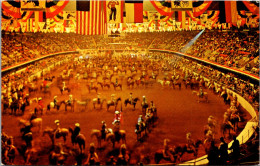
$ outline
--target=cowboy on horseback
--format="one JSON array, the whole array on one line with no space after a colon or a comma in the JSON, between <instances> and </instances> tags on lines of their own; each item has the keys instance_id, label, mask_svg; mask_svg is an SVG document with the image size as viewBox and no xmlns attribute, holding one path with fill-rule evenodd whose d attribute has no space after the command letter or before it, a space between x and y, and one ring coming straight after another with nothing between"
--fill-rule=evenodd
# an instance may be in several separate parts
<instances>
[{"instance_id":1,"label":"cowboy on horseback","mask_svg":"<svg viewBox=\"0 0 260 166\"><path fill-rule=\"evenodd\" d=\"M116 94L112 94L111 96L111 100L114 104L115 102L115 97L114 99L115 95Z\"/></svg>"},{"instance_id":2,"label":"cowboy on horseback","mask_svg":"<svg viewBox=\"0 0 260 166\"><path fill-rule=\"evenodd\" d=\"M186 138L187 142L186 146L188 151L191 151L196 152L195 148L195 144L194 141L191 137L191 133L190 132L186 134Z\"/></svg>"},{"instance_id":3,"label":"cowboy on horseback","mask_svg":"<svg viewBox=\"0 0 260 166\"><path fill-rule=\"evenodd\" d=\"M59 136L61 131L60 126L60 121L59 120L55 120L54 122L56 125L56 129L54 129L54 136L53 134L54 137L54 141L55 139L55 138L59 138L61 136Z\"/></svg>"},{"instance_id":4,"label":"cowboy on horseback","mask_svg":"<svg viewBox=\"0 0 260 166\"><path fill-rule=\"evenodd\" d=\"M31 145L32 147L31 143L32 137L31 127L32 127L30 123L28 123L30 122L26 123L24 128L21 129L21 131L23 134L22 135L22 139L26 141L26 145L30 147Z\"/></svg>"},{"instance_id":5,"label":"cowboy on horseback","mask_svg":"<svg viewBox=\"0 0 260 166\"><path fill-rule=\"evenodd\" d=\"M54 106L54 108L58 106L57 103L58 103L57 96L54 96L54 102L53 100Z\"/></svg>"},{"instance_id":6,"label":"cowboy on horseback","mask_svg":"<svg viewBox=\"0 0 260 166\"><path fill-rule=\"evenodd\" d=\"M101 139L104 139L105 141L106 135L106 122L104 121L102 121L101 134Z\"/></svg>"},{"instance_id":7,"label":"cowboy on horseback","mask_svg":"<svg viewBox=\"0 0 260 166\"><path fill-rule=\"evenodd\" d=\"M115 86L118 86L118 78L116 78L115 82Z\"/></svg>"},{"instance_id":8,"label":"cowboy on horseback","mask_svg":"<svg viewBox=\"0 0 260 166\"><path fill-rule=\"evenodd\" d=\"M101 100L100 97L100 93L98 93L97 96L97 102L99 105Z\"/></svg>"},{"instance_id":9,"label":"cowboy on horseback","mask_svg":"<svg viewBox=\"0 0 260 166\"><path fill-rule=\"evenodd\" d=\"M72 104L73 100L73 95L71 93L69 96L69 100L67 100L67 104L70 105Z\"/></svg>"},{"instance_id":10,"label":"cowboy on horseback","mask_svg":"<svg viewBox=\"0 0 260 166\"><path fill-rule=\"evenodd\" d=\"M38 100L38 107L40 111L41 109L41 112L43 112L43 108L44 108L43 102L41 97L39 97ZM35 114L37 114L37 109L35 109Z\"/></svg>"},{"instance_id":11,"label":"cowboy on horseback","mask_svg":"<svg viewBox=\"0 0 260 166\"><path fill-rule=\"evenodd\" d=\"M164 159L167 159L171 161L174 161L174 157L171 153L170 151L171 149L169 146L169 141L171 140L167 139L164 139L164 144L163 155Z\"/></svg>"},{"instance_id":12,"label":"cowboy on horseback","mask_svg":"<svg viewBox=\"0 0 260 166\"><path fill-rule=\"evenodd\" d=\"M61 82L63 83L62 91L65 91L66 86L65 81Z\"/></svg>"},{"instance_id":13,"label":"cowboy on horseback","mask_svg":"<svg viewBox=\"0 0 260 166\"><path fill-rule=\"evenodd\" d=\"M199 97L201 97L201 99L204 95L204 93L202 87L200 87L199 93Z\"/></svg>"},{"instance_id":14,"label":"cowboy on horseback","mask_svg":"<svg viewBox=\"0 0 260 166\"><path fill-rule=\"evenodd\" d=\"M130 104L134 103L133 102L133 100L132 91L130 94L130 98L129 101L130 99Z\"/></svg>"},{"instance_id":15,"label":"cowboy on horseback","mask_svg":"<svg viewBox=\"0 0 260 166\"><path fill-rule=\"evenodd\" d=\"M75 127L73 131L72 137L70 138L72 138L72 142L76 142L76 138L80 133L80 124L79 123L75 123Z\"/></svg>"},{"instance_id":16,"label":"cowboy on horseback","mask_svg":"<svg viewBox=\"0 0 260 166\"><path fill-rule=\"evenodd\" d=\"M143 96L143 98L142 105L148 104L147 103L147 101L146 96Z\"/></svg>"},{"instance_id":17,"label":"cowboy on horseback","mask_svg":"<svg viewBox=\"0 0 260 166\"><path fill-rule=\"evenodd\" d=\"M120 134L119 133L120 127L121 113L120 115L119 111L115 111L115 116L114 120L112 124L114 125L113 131L115 135L115 139L118 140L120 140Z\"/></svg>"}]
</instances>

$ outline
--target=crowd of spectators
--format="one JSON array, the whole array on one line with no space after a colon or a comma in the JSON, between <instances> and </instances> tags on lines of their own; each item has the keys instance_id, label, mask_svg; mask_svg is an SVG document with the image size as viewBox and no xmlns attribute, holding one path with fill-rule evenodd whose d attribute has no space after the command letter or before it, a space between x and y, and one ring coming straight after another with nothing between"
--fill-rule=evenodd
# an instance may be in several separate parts
<instances>
[{"instance_id":1,"label":"crowd of spectators","mask_svg":"<svg viewBox=\"0 0 260 166\"><path fill-rule=\"evenodd\" d=\"M177 31L175 32L160 32L138 33L128 33L117 38L100 35L86 36L88 35L81 35L70 33L36 33L14 34L4 34L2 37L2 68L5 68L14 65L55 52L67 51L81 49L99 49L97 50L108 49L138 50L143 49L163 49L182 52L194 56L201 58L223 65L248 71L254 74L258 75L259 71L259 36L256 31L248 32L239 32L231 31L227 32L217 31L208 31L201 34L197 40L195 38L199 31ZM192 46L186 47L188 43Z\"/></svg>"}]
</instances>

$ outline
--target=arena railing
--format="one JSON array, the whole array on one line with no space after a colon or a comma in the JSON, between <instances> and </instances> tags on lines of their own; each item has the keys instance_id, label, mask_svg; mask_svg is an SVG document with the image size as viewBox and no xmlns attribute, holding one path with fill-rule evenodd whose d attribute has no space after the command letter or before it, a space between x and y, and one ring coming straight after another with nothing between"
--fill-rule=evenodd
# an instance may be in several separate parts
<instances>
[{"instance_id":1,"label":"arena railing","mask_svg":"<svg viewBox=\"0 0 260 166\"><path fill-rule=\"evenodd\" d=\"M1 69L2 74L3 74L7 72L11 71L15 69L22 68L20 67L26 66L30 64L44 59L58 55L67 54L75 53L79 53L79 51L73 50L69 51L61 52L59 52L46 55L42 56L38 58L33 59L25 62L22 62L18 64L16 64L12 66Z\"/></svg>"},{"instance_id":2,"label":"arena railing","mask_svg":"<svg viewBox=\"0 0 260 166\"><path fill-rule=\"evenodd\" d=\"M256 81L259 81L260 77L247 72L242 71L237 69L232 68L210 61L200 58L189 55L183 53L170 50L156 49L149 49L149 51L155 51L167 53L175 54L189 58L195 60L211 65L222 69L230 71L237 74L246 76Z\"/></svg>"}]
</instances>

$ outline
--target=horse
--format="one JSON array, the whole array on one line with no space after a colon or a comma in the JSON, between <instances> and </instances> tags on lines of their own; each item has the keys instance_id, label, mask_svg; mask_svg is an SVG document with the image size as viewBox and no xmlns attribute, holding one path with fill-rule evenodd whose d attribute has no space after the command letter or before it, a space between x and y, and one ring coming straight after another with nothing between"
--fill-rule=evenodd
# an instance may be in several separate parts
<instances>
[{"instance_id":1,"label":"horse","mask_svg":"<svg viewBox=\"0 0 260 166\"><path fill-rule=\"evenodd\" d=\"M127 81L127 87L131 88L130 87L131 85L133 89L135 81L131 80L129 81Z\"/></svg>"},{"instance_id":2,"label":"horse","mask_svg":"<svg viewBox=\"0 0 260 166\"><path fill-rule=\"evenodd\" d=\"M196 140L192 146L194 147L192 148L188 147L188 145L187 144L183 145L180 145L176 146L175 150L177 154L178 153L181 160L181 156L182 157L184 153L193 153L194 157L196 158L198 154L198 149L201 144L203 144L202 140L198 140L200 139Z\"/></svg>"},{"instance_id":3,"label":"horse","mask_svg":"<svg viewBox=\"0 0 260 166\"><path fill-rule=\"evenodd\" d=\"M107 111L108 111L110 106L115 106L115 111L117 106L117 105L120 100L121 102L121 98L119 97L114 101L108 101L107 104Z\"/></svg>"},{"instance_id":4,"label":"horse","mask_svg":"<svg viewBox=\"0 0 260 166\"><path fill-rule=\"evenodd\" d=\"M85 106L85 111L87 108L89 102L90 104L91 99L86 99L83 101L76 100L77 104L83 106Z\"/></svg>"},{"instance_id":5,"label":"horse","mask_svg":"<svg viewBox=\"0 0 260 166\"><path fill-rule=\"evenodd\" d=\"M104 87L108 87L106 88L110 89L110 85L111 84L98 82L97 84L101 86L102 89L102 91Z\"/></svg>"},{"instance_id":6,"label":"horse","mask_svg":"<svg viewBox=\"0 0 260 166\"><path fill-rule=\"evenodd\" d=\"M238 128L238 122L242 121L241 120L240 116L234 113L232 113L230 117L230 121L233 126L233 129L235 132Z\"/></svg>"},{"instance_id":7,"label":"horse","mask_svg":"<svg viewBox=\"0 0 260 166\"><path fill-rule=\"evenodd\" d=\"M109 141L111 141L113 145L113 149L115 147L115 143L117 142L119 143L121 139L122 141L122 143L125 144L126 142L126 134L125 130L119 130L117 139L116 140L116 136L114 132L110 133L107 134L106 139L107 143Z\"/></svg>"},{"instance_id":8,"label":"horse","mask_svg":"<svg viewBox=\"0 0 260 166\"><path fill-rule=\"evenodd\" d=\"M95 105L98 104L100 104L100 109L102 109L102 106L104 102L105 101L107 100L103 98L102 97L99 101L98 98L95 98L92 100L93 104L95 110Z\"/></svg>"},{"instance_id":9,"label":"horse","mask_svg":"<svg viewBox=\"0 0 260 166\"><path fill-rule=\"evenodd\" d=\"M61 128L59 132L54 136L54 129L50 128L46 128L43 132L43 137L45 134L49 134L48 135L50 138L52 142L53 147L55 144L55 138L57 139L63 137L64 143L66 143L66 137L68 136L69 132L69 130L65 128Z\"/></svg>"},{"instance_id":10,"label":"horse","mask_svg":"<svg viewBox=\"0 0 260 166\"><path fill-rule=\"evenodd\" d=\"M91 138L95 136L98 142L98 148L102 147L101 146L102 137L102 133L101 130L95 129L94 128L91 132ZM108 133L112 133L112 129L110 128L108 128L105 132L105 136L104 140L106 140L106 137Z\"/></svg>"},{"instance_id":11,"label":"horse","mask_svg":"<svg viewBox=\"0 0 260 166\"><path fill-rule=\"evenodd\" d=\"M70 127L69 126L69 131L71 134L71 140L74 147L74 144L78 144L79 148L80 148L80 152L83 153L84 153L85 147L85 141L86 139L84 135L82 134L77 135L74 141L73 137L74 135L74 130Z\"/></svg>"},{"instance_id":12,"label":"horse","mask_svg":"<svg viewBox=\"0 0 260 166\"><path fill-rule=\"evenodd\" d=\"M228 131L229 137L230 135L230 129L233 129L234 128L232 124L231 125L231 121L230 123L222 123L221 128L222 133L224 138L225 136L226 131Z\"/></svg>"},{"instance_id":13,"label":"horse","mask_svg":"<svg viewBox=\"0 0 260 166\"><path fill-rule=\"evenodd\" d=\"M134 106L134 110L137 102L137 101L141 100L137 97L136 98L135 97L131 103L130 99L126 99L124 103L125 105L126 108L127 106L127 104L133 105Z\"/></svg>"},{"instance_id":14,"label":"horse","mask_svg":"<svg viewBox=\"0 0 260 166\"><path fill-rule=\"evenodd\" d=\"M115 91L118 86L122 91L122 84L119 83L117 84L113 82L110 83L113 85Z\"/></svg>"},{"instance_id":15,"label":"horse","mask_svg":"<svg viewBox=\"0 0 260 166\"><path fill-rule=\"evenodd\" d=\"M168 161L172 162L173 163L177 163L175 162L179 159L180 161L180 155L179 157L178 153L176 153L175 149L176 147L175 146L170 148L169 147L169 151L171 155L172 155L174 160L172 161L171 157L169 156L164 156L164 151L163 153L164 149L160 149L155 152L154 159L156 164L159 164L162 159Z\"/></svg>"},{"instance_id":16,"label":"horse","mask_svg":"<svg viewBox=\"0 0 260 166\"><path fill-rule=\"evenodd\" d=\"M88 85L87 86L87 87L89 91L90 94L91 90L95 90L97 94L98 88L97 86L90 87L92 86Z\"/></svg>"},{"instance_id":17,"label":"horse","mask_svg":"<svg viewBox=\"0 0 260 166\"><path fill-rule=\"evenodd\" d=\"M144 136L145 135L147 134L147 129L146 131L147 128L146 123L142 122L141 123L137 123L136 125L135 132L137 136L137 141L140 141L142 137L142 132L145 132Z\"/></svg>"},{"instance_id":18,"label":"horse","mask_svg":"<svg viewBox=\"0 0 260 166\"><path fill-rule=\"evenodd\" d=\"M158 79L158 83L160 83L163 87L166 86L170 86L171 81L170 83L170 81L166 81Z\"/></svg>"},{"instance_id":19,"label":"horse","mask_svg":"<svg viewBox=\"0 0 260 166\"><path fill-rule=\"evenodd\" d=\"M64 91L67 91L69 94L71 91L71 89L67 87L64 88L64 89L61 87L59 87L59 89L62 95Z\"/></svg>"},{"instance_id":20,"label":"horse","mask_svg":"<svg viewBox=\"0 0 260 166\"><path fill-rule=\"evenodd\" d=\"M53 108L56 108L58 112L62 104L65 104L65 100L61 101L56 103L58 104L54 105L54 102L50 102L47 106L47 111L50 111L52 107Z\"/></svg>"},{"instance_id":21,"label":"horse","mask_svg":"<svg viewBox=\"0 0 260 166\"><path fill-rule=\"evenodd\" d=\"M74 104L76 100L74 98L71 103L67 103L69 102L64 100L63 101L62 100L60 104L65 104L65 111L67 111L67 107L70 106L73 113L74 111Z\"/></svg>"},{"instance_id":22,"label":"horse","mask_svg":"<svg viewBox=\"0 0 260 166\"><path fill-rule=\"evenodd\" d=\"M40 111L41 111L41 115L43 115L43 108L39 105L37 105L34 109L34 113L36 114Z\"/></svg>"},{"instance_id":23,"label":"horse","mask_svg":"<svg viewBox=\"0 0 260 166\"><path fill-rule=\"evenodd\" d=\"M207 92L203 92L203 95L200 94L200 92L194 90L193 92L192 90L192 94L196 94L198 97L198 102L202 101L200 100L201 98L205 98L206 102L210 102L208 100L208 93Z\"/></svg>"},{"instance_id":24,"label":"horse","mask_svg":"<svg viewBox=\"0 0 260 166\"><path fill-rule=\"evenodd\" d=\"M19 127L21 125L26 126L27 123L30 123L31 127L35 127L37 130L39 134L42 130L42 118L36 118L30 121L30 122L26 120L22 119L19 120Z\"/></svg>"},{"instance_id":25,"label":"horse","mask_svg":"<svg viewBox=\"0 0 260 166\"><path fill-rule=\"evenodd\" d=\"M142 111L143 112L145 112L148 107L149 107L148 103L141 102L143 103L141 103Z\"/></svg>"}]
</instances>

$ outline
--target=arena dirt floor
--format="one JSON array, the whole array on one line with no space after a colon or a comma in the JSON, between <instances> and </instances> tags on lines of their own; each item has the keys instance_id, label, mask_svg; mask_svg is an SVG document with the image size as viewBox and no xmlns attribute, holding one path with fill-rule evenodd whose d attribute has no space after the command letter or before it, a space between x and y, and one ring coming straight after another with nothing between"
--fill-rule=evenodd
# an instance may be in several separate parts
<instances>
[{"instance_id":1,"label":"arena dirt floor","mask_svg":"<svg viewBox=\"0 0 260 166\"><path fill-rule=\"evenodd\" d=\"M126 145L131 157L130 164L136 164L140 161L147 165L150 159L150 164L155 164L154 155L157 150L163 148L163 140L166 138L170 139L170 145L186 144L186 133L191 132L193 139L204 139L203 128L207 123L207 119L211 114L216 118L217 122L216 139L220 138L221 134L220 130L220 126L223 120L223 115L229 106L224 104L223 99L207 89L204 90L208 93L209 102L202 102L198 103L197 96L193 94L190 88L186 89L182 83L182 89L173 89L168 87L164 88L157 82L148 87L136 87L132 89L127 88L126 83L126 79L123 80L123 90L115 90L112 88L103 90L99 88L100 96L110 100L112 94L116 94L115 98L121 97L123 101L129 97L129 93L132 92L134 98L139 96L140 100L145 95L149 102L153 100L157 108L159 118L155 126L148 135L142 142L137 141L135 132L135 125L140 114L142 114L141 109L141 103L139 100L134 111L130 105L126 107L122 102L123 118L123 122L120 128L126 131ZM113 128L112 124L115 110L112 106L108 112L104 105L103 109L94 109L92 102L88 105L86 111L83 107L76 104L74 113L69 109L65 112L64 104L58 112L54 109L49 112L44 111L44 114L39 116L43 119L43 130L47 127L56 128L54 121L60 119L60 127L65 128L74 127L75 122L80 123L81 132L86 138L86 155L89 148L90 143L93 142L97 145L96 138L90 138L91 129L101 129L101 121L106 121L108 128ZM19 118L28 119L28 118L36 104L34 103L26 109L25 115L21 116L16 116L5 114L2 117L3 131L14 137L14 145L19 149L23 143L21 137L20 128L18 125ZM32 164L41 165L49 165L48 157L51 150L51 143L50 139L47 135L39 134L33 132L33 144L37 151ZM86 87L86 80L76 81L71 79L70 86L75 86L71 93L75 99L81 100L83 95L91 99L96 98L97 94L93 90L90 94ZM118 155L120 144L116 144L114 150L111 143L102 142L102 148L96 151L101 161L101 164L105 164L110 155ZM42 97L45 105L54 100L53 96L57 95L59 101L69 99L69 93L65 92L62 96L59 90L55 85L56 77L51 87L51 96L45 95L40 92L31 95L30 97ZM68 152L73 149L69 135L68 139L64 146L64 151ZM77 163L74 156L70 155L64 163L70 165ZM25 164L21 155L16 155L14 163L18 165ZM194 158L192 154L185 153L182 158L183 162ZM246 112L244 115L245 122L238 125L242 129L246 122L251 117ZM200 145L198 157L205 154L204 147ZM60 69L52 73L57 77L63 69ZM119 103L117 110L121 110L121 103ZM162 79L163 75L161 73L157 79ZM57 142L63 143L62 137ZM159 163L168 163L163 160ZM87 160L85 156L83 163ZM115 77L111 79L114 81Z\"/></svg>"}]
</instances>

